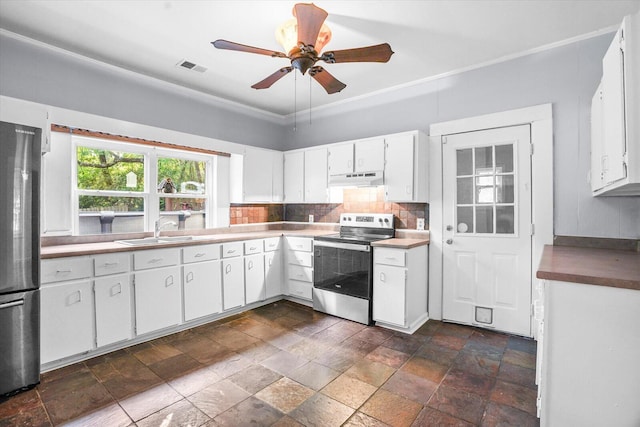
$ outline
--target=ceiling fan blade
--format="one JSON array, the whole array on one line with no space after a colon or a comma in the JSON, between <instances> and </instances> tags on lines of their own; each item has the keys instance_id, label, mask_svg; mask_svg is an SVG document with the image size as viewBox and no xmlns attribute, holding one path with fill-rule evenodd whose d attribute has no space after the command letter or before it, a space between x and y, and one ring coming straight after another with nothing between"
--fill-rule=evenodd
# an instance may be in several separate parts
<instances>
[{"instance_id":1,"label":"ceiling fan blade","mask_svg":"<svg viewBox=\"0 0 640 427\"><path fill-rule=\"evenodd\" d=\"M252 88L257 89L265 89L270 87L276 82L283 77L292 71L294 69L291 67L283 67L272 74L263 80L251 86Z\"/></svg>"},{"instance_id":2,"label":"ceiling fan blade","mask_svg":"<svg viewBox=\"0 0 640 427\"><path fill-rule=\"evenodd\" d=\"M305 45L315 45L318 35L323 24L328 15L326 11L318 7L311 3L299 3L294 6L293 13L297 20L298 42L301 42Z\"/></svg>"},{"instance_id":3,"label":"ceiling fan blade","mask_svg":"<svg viewBox=\"0 0 640 427\"><path fill-rule=\"evenodd\" d=\"M326 90L328 94L332 94L340 91L346 87L346 84L342 83L329 73L323 68L319 66L315 66L310 69L309 74Z\"/></svg>"},{"instance_id":4,"label":"ceiling fan blade","mask_svg":"<svg viewBox=\"0 0 640 427\"><path fill-rule=\"evenodd\" d=\"M258 54L265 55L274 57L278 57L287 58L287 55L283 53L265 49L254 47L233 42L225 40L220 39L212 42L213 46L219 49L223 49Z\"/></svg>"},{"instance_id":5,"label":"ceiling fan blade","mask_svg":"<svg viewBox=\"0 0 640 427\"><path fill-rule=\"evenodd\" d=\"M359 48L331 51L323 53L320 59L328 63L363 62L388 62L392 54L394 53L388 43L387 43L377 45Z\"/></svg>"}]
</instances>

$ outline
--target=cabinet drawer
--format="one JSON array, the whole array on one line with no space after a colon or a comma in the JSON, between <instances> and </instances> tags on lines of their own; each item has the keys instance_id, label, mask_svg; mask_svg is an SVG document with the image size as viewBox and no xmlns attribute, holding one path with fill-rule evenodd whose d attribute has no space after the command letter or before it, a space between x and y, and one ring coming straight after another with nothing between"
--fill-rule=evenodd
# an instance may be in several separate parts
<instances>
[{"instance_id":1,"label":"cabinet drawer","mask_svg":"<svg viewBox=\"0 0 640 427\"><path fill-rule=\"evenodd\" d=\"M182 248L183 254L183 263L190 263L203 261L216 260L220 258L220 245L216 244L207 245L186 247Z\"/></svg>"},{"instance_id":2,"label":"cabinet drawer","mask_svg":"<svg viewBox=\"0 0 640 427\"><path fill-rule=\"evenodd\" d=\"M308 238L294 237L287 237L288 246L292 250L297 251L301 251L312 252L313 248L312 247L313 239Z\"/></svg>"},{"instance_id":3,"label":"cabinet drawer","mask_svg":"<svg viewBox=\"0 0 640 427\"><path fill-rule=\"evenodd\" d=\"M63 258L47 260L42 260L41 265L41 283L49 283L91 277L93 268L92 259L88 257L74 257L72 258Z\"/></svg>"},{"instance_id":4,"label":"cabinet drawer","mask_svg":"<svg viewBox=\"0 0 640 427\"><path fill-rule=\"evenodd\" d=\"M259 239L257 240L244 241L244 254L247 255L259 253L261 253L263 249L263 244L262 240Z\"/></svg>"},{"instance_id":5,"label":"cabinet drawer","mask_svg":"<svg viewBox=\"0 0 640 427\"><path fill-rule=\"evenodd\" d=\"M291 265L291 263L288 267L288 278L290 279L312 283L313 281L313 269L309 267L305 267L296 265Z\"/></svg>"},{"instance_id":6,"label":"cabinet drawer","mask_svg":"<svg viewBox=\"0 0 640 427\"><path fill-rule=\"evenodd\" d=\"M140 270L175 265L179 264L180 260L180 249L170 249L158 249L134 252L134 270Z\"/></svg>"},{"instance_id":7,"label":"cabinet drawer","mask_svg":"<svg viewBox=\"0 0 640 427\"><path fill-rule=\"evenodd\" d=\"M374 264L380 264L398 266L402 267L406 266L406 251L402 249L378 248L374 248Z\"/></svg>"},{"instance_id":8,"label":"cabinet drawer","mask_svg":"<svg viewBox=\"0 0 640 427\"><path fill-rule=\"evenodd\" d=\"M275 251L279 249L280 239L280 237L273 237L275 238L270 238L264 239L264 251L267 252Z\"/></svg>"},{"instance_id":9,"label":"cabinet drawer","mask_svg":"<svg viewBox=\"0 0 640 427\"><path fill-rule=\"evenodd\" d=\"M130 269L130 253L118 253L116 254L110 254L98 255L93 257L94 264L95 276L102 276L111 274L124 273L128 272Z\"/></svg>"},{"instance_id":10,"label":"cabinet drawer","mask_svg":"<svg viewBox=\"0 0 640 427\"><path fill-rule=\"evenodd\" d=\"M289 280L288 285L289 290L288 291L289 295L290 295L309 300L313 299L312 298L312 284L307 282L302 282L294 280Z\"/></svg>"},{"instance_id":11,"label":"cabinet drawer","mask_svg":"<svg viewBox=\"0 0 640 427\"><path fill-rule=\"evenodd\" d=\"M224 243L222 246L222 257L225 258L240 256L243 254L243 242L231 242L229 243Z\"/></svg>"},{"instance_id":12,"label":"cabinet drawer","mask_svg":"<svg viewBox=\"0 0 640 427\"><path fill-rule=\"evenodd\" d=\"M313 258L313 254L309 252L303 252L289 251L288 258L288 264L298 265L306 267L312 267Z\"/></svg>"}]
</instances>

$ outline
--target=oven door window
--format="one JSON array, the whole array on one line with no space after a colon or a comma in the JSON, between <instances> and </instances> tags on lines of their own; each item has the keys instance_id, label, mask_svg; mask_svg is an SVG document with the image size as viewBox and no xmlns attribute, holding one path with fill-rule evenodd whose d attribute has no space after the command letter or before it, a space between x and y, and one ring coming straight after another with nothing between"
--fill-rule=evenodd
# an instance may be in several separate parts
<instances>
[{"instance_id":1,"label":"oven door window","mask_svg":"<svg viewBox=\"0 0 640 427\"><path fill-rule=\"evenodd\" d=\"M314 250L314 287L343 294L366 299L370 299L371 293L371 285L372 253L354 250L340 248L316 246Z\"/></svg>"}]
</instances>

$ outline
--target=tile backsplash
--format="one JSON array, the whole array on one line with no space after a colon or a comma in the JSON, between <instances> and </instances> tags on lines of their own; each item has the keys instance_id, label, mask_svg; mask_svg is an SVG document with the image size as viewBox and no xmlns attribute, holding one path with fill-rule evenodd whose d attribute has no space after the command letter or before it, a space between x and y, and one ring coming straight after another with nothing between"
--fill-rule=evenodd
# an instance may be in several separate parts
<instances>
[{"instance_id":1,"label":"tile backsplash","mask_svg":"<svg viewBox=\"0 0 640 427\"><path fill-rule=\"evenodd\" d=\"M390 203L384 201L384 187L373 187L371 188L363 188L343 189L343 203L299 204L274 205L270 204L231 204L230 217L231 224L247 224L261 222L287 221L308 222L310 214L314 216L314 222L337 223L342 212L364 213L393 213L396 219L395 227L399 229L416 229L417 218L425 218L425 229L428 229L428 203Z\"/></svg>"}]
</instances>

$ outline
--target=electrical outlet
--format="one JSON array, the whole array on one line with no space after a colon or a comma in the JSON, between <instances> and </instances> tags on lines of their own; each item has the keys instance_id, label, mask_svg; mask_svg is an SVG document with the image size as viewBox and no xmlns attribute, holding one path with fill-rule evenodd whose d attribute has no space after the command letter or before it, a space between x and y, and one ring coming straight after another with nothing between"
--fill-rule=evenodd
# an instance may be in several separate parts
<instances>
[{"instance_id":1,"label":"electrical outlet","mask_svg":"<svg viewBox=\"0 0 640 427\"><path fill-rule=\"evenodd\" d=\"M314 215L310 214L308 220L309 223L313 223L314 221Z\"/></svg>"},{"instance_id":2,"label":"electrical outlet","mask_svg":"<svg viewBox=\"0 0 640 427\"><path fill-rule=\"evenodd\" d=\"M417 218L417 230L424 230L425 228L425 219L423 218Z\"/></svg>"}]
</instances>

